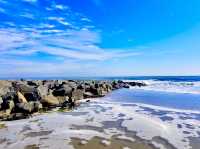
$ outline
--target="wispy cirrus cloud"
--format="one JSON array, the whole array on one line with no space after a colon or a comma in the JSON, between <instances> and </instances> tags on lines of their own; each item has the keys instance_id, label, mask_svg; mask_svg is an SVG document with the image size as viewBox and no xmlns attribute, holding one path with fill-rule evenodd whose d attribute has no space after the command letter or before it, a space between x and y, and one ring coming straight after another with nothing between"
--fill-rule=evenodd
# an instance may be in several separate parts
<instances>
[{"instance_id":1,"label":"wispy cirrus cloud","mask_svg":"<svg viewBox=\"0 0 200 149\"><path fill-rule=\"evenodd\" d=\"M126 51L118 49L109 49L100 47L101 41L101 32L91 23L93 22L84 15L72 11L69 6L65 6L61 4L51 3L51 2L41 10L39 15L36 13L38 8L35 5L31 7L33 13L27 12L29 6L19 2L17 5L24 8L15 14L10 14L8 10L7 15L14 16L14 18L0 23L0 70L2 75L9 74L29 74L38 73L42 71L47 74L62 73L64 74L70 71L82 73L79 69L86 68L84 69L94 68L97 63L113 59L118 59L142 54L137 52L132 52L132 48ZM36 3L36 0L22 0L27 2ZM62 11L62 13L57 13L57 10ZM21 22L17 21L22 18Z\"/></svg>"}]
</instances>

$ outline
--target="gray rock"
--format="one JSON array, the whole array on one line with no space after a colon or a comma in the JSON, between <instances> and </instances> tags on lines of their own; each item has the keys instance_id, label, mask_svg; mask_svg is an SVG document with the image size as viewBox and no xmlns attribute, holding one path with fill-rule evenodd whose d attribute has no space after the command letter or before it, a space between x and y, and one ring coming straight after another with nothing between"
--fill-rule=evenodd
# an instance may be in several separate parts
<instances>
[{"instance_id":1,"label":"gray rock","mask_svg":"<svg viewBox=\"0 0 200 149\"><path fill-rule=\"evenodd\" d=\"M83 92L84 94L83 90L77 89L73 91L72 94L72 99L76 100L75 101L83 99Z\"/></svg>"},{"instance_id":2,"label":"gray rock","mask_svg":"<svg viewBox=\"0 0 200 149\"><path fill-rule=\"evenodd\" d=\"M0 80L0 96L3 96L12 91L13 91L12 84L12 82L8 81Z\"/></svg>"},{"instance_id":3,"label":"gray rock","mask_svg":"<svg viewBox=\"0 0 200 149\"><path fill-rule=\"evenodd\" d=\"M52 94L55 96L71 96L72 92L72 90L73 88L67 84L63 84L65 85L62 85L58 87L54 90L53 90Z\"/></svg>"},{"instance_id":4,"label":"gray rock","mask_svg":"<svg viewBox=\"0 0 200 149\"><path fill-rule=\"evenodd\" d=\"M30 113L37 112L42 108L42 104L40 102L36 101L35 102L33 101L26 103L17 103L16 106L16 110L17 112L21 112Z\"/></svg>"},{"instance_id":5,"label":"gray rock","mask_svg":"<svg viewBox=\"0 0 200 149\"><path fill-rule=\"evenodd\" d=\"M18 82L15 86L17 92L18 90L21 94L22 92L22 94L27 100L28 101L36 101L40 100L40 97L37 89L31 86L30 86L23 84L18 84Z\"/></svg>"},{"instance_id":6,"label":"gray rock","mask_svg":"<svg viewBox=\"0 0 200 149\"><path fill-rule=\"evenodd\" d=\"M48 86L44 85L40 85L37 89L40 96L40 97L45 96L50 94L50 88L49 90Z\"/></svg>"}]
</instances>

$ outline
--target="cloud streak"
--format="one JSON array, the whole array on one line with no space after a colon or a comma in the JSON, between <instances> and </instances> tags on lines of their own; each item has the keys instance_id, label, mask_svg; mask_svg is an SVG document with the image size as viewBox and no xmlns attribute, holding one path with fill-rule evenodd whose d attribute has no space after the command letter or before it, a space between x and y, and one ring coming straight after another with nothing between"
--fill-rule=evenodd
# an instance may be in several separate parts
<instances>
[{"instance_id":1,"label":"cloud streak","mask_svg":"<svg viewBox=\"0 0 200 149\"><path fill-rule=\"evenodd\" d=\"M98 63L109 61L114 59L118 59L140 55L142 53L135 52L131 49L126 50L102 48L99 46L101 43L101 32L92 24L92 20L81 14L72 11L69 6L65 6L60 4L50 3L40 12L42 17L38 19L38 14L34 14L37 10L36 6L31 6L33 13L27 12L28 6L19 2L19 6L27 8L14 15L16 20L11 19L1 23L0 30L0 75L13 74L17 75L38 74L36 73L52 75L61 74L66 74L70 72L81 74L87 72L81 70L83 69L87 70L96 67ZM1 8L0 11L1 14L6 13L12 16L5 8ZM38 0L23 0L23 2L36 3ZM30 19L32 20L25 20L22 25L17 19ZM57 10L62 11L62 13L52 13ZM71 19L65 15L70 15L72 19ZM5 2L1 0L0 2Z\"/></svg>"}]
</instances>

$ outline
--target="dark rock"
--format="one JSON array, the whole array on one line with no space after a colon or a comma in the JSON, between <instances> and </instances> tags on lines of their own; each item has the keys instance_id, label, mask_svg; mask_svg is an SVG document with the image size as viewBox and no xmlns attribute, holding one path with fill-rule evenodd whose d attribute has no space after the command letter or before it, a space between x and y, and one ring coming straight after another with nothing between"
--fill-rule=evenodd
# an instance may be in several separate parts
<instances>
[{"instance_id":1,"label":"dark rock","mask_svg":"<svg viewBox=\"0 0 200 149\"><path fill-rule=\"evenodd\" d=\"M30 115L26 113L13 113L4 118L4 120L11 121L11 120L15 120L24 119L30 117Z\"/></svg>"},{"instance_id":2,"label":"dark rock","mask_svg":"<svg viewBox=\"0 0 200 149\"><path fill-rule=\"evenodd\" d=\"M17 92L11 92L7 93L7 94L2 96L3 101L2 106L3 109L7 109L6 108L7 103L11 100L15 102L19 101L18 100L18 97L16 93Z\"/></svg>"},{"instance_id":3,"label":"dark rock","mask_svg":"<svg viewBox=\"0 0 200 149\"><path fill-rule=\"evenodd\" d=\"M12 100L7 100L3 102L2 105L2 109L4 110L0 111L0 118L3 119L9 116L13 110L15 106L14 101Z\"/></svg>"},{"instance_id":4,"label":"dark rock","mask_svg":"<svg viewBox=\"0 0 200 149\"><path fill-rule=\"evenodd\" d=\"M54 96L70 96L72 92L72 88L70 86L66 85L63 85L59 88L54 90L52 93Z\"/></svg>"},{"instance_id":5,"label":"dark rock","mask_svg":"<svg viewBox=\"0 0 200 149\"><path fill-rule=\"evenodd\" d=\"M83 84L79 84L77 87L77 89L84 90L85 89L85 85Z\"/></svg>"},{"instance_id":6,"label":"dark rock","mask_svg":"<svg viewBox=\"0 0 200 149\"><path fill-rule=\"evenodd\" d=\"M27 100L28 101L36 101L40 100L40 97L37 89L33 87L27 86L29 85L21 84L16 84L15 86L16 90L23 94L23 95Z\"/></svg>"},{"instance_id":7,"label":"dark rock","mask_svg":"<svg viewBox=\"0 0 200 149\"><path fill-rule=\"evenodd\" d=\"M27 85L31 86L35 86L35 87L39 85L32 81L27 81Z\"/></svg>"},{"instance_id":8,"label":"dark rock","mask_svg":"<svg viewBox=\"0 0 200 149\"><path fill-rule=\"evenodd\" d=\"M134 86L140 86L138 87L146 86L146 84L141 82L127 82L129 85Z\"/></svg>"},{"instance_id":9,"label":"dark rock","mask_svg":"<svg viewBox=\"0 0 200 149\"><path fill-rule=\"evenodd\" d=\"M93 94L94 93L88 92L84 92L83 96L85 97L83 98L94 98L98 96Z\"/></svg>"}]
</instances>

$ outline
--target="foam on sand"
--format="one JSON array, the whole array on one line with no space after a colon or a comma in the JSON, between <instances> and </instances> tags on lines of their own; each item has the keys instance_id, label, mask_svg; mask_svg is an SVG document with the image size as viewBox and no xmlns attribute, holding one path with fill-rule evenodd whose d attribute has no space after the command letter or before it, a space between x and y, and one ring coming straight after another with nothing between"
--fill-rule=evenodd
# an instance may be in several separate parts
<instances>
[{"instance_id":1,"label":"foam on sand","mask_svg":"<svg viewBox=\"0 0 200 149\"><path fill-rule=\"evenodd\" d=\"M144 149L159 147L168 149L170 146L178 149L191 149L190 140L191 137L199 137L200 125L200 119L190 118L193 116L197 116L197 113L187 113L171 111L169 109L160 115L151 113L153 110L145 109L145 105L130 104L125 106L120 103L105 102L105 100L94 100L94 102L88 103L82 103L80 107L72 112L56 112L48 114L39 115L29 119L7 122L5 122L5 128L0 129L0 140L5 140L0 142L0 148L23 148L29 145L36 145L42 148L74 148L77 144L76 138L81 146L95 144L90 141L97 137L102 139L96 139L96 141L104 142L107 146L117 143L116 139L122 142L122 148L129 147L132 145L142 145ZM157 110L150 107L158 113L163 111L161 107ZM161 119L162 117L171 117L174 119ZM71 143L75 140L75 144Z\"/></svg>"}]
</instances>

